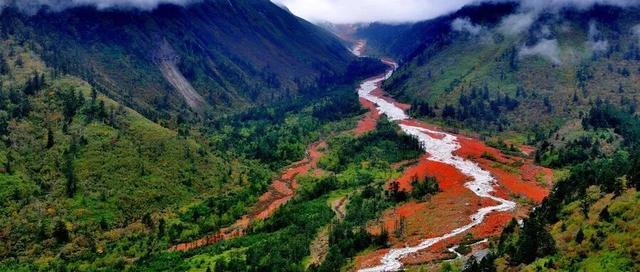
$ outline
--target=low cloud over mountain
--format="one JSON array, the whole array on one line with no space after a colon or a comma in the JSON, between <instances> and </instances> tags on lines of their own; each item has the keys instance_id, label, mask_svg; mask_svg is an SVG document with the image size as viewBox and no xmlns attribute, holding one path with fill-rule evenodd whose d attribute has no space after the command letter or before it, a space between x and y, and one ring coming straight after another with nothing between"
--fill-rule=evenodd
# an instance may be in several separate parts
<instances>
[{"instance_id":1,"label":"low cloud over mountain","mask_svg":"<svg viewBox=\"0 0 640 272\"><path fill-rule=\"evenodd\" d=\"M333 23L356 23L379 22L391 23L412 22L430 19L455 11L466 5L484 2L509 2L504 0L452 0L448 1L434 0L398 0L394 1L382 0L362 0L358 1L348 0L271 0L284 5L295 14L308 20L318 22L327 21ZM523 10L530 11L553 10L568 7L573 7L579 9L587 8L595 4L611 5L625 7L640 4L640 0L524 0L512 2L520 2Z\"/></svg>"},{"instance_id":2,"label":"low cloud over mountain","mask_svg":"<svg viewBox=\"0 0 640 272\"><path fill-rule=\"evenodd\" d=\"M100 9L113 8L136 8L146 10L154 9L156 7L160 4L174 4L183 5L200 1L202 0L0 0L0 8L11 6L16 7L25 12L32 13L43 7L47 7L54 11L58 11L77 6L94 6Z\"/></svg>"}]
</instances>

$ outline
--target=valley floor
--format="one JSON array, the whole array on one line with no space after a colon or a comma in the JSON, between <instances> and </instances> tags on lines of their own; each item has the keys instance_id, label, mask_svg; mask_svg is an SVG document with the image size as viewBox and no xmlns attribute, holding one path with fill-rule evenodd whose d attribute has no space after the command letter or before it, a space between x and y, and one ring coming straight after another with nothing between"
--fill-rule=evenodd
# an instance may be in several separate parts
<instances>
[{"instance_id":1,"label":"valley floor","mask_svg":"<svg viewBox=\"0 0 640 272\"><path fill-rule=\"evenodd\" d=\"M365 81L358 91L364 106L379 113L368 113L359 128L368 126L381 113L393 120L398 120L403 131L419 139L426 153L414 166L408 168L398 180L401 190L411 192L411 180L421 180L428 176L435 176L443 191L424 202L411 201L384 212L383 217L371 223L370 232L379 233L385 230L396 235L390 236L391 248L377 250L358 257L355 265L363 271L383 271L398 270L405 264L420 264L431 261L451 258L452 253L446 248L461 242L462 234L470 232L478 240L499 235L502 229L512 218L524 216L531 205L516 205L515 198L522 198L538 204L548 193L548 188L551 184L552 174L549 169L534 166L530 159L505 155L475 139L443 132L442 128L435 127L409 118L405 113L407 106L385 96L380 86L382 81L391 76L391 72L384 76ZM395 63L385 61L392 67L396 67Z\"/></svg>"},{"instance_id":2,"label":"valley floor","mask_svg":"<svg viewBox=\"0 0 640 272\"><path fill-rule=\"evenodd\" d=\"M362 106L368 110L351 133L358 137L374 130L382 114L392 121L397 121L404 132L418 139L425 153L416 160L402 162L396 165L403 172L397 180L400 190L410 194L412 190L412 181L435 177L441 191L427 199L407 201L381 212L380 217L367 223L366 230L374 236L387 231L389 248L370 250L357 256L352 267L361 271L381 271L398 270L404 266L421 265L440 260L462 258L487 251L488 239L497 237L510 220L524 218L533 205L541 202L548 193L554 176L551 170L534 165L524 152L530 152L531 147L523 147L523 156L507 155L475 138L445 132L443 128L434 126L409 118L405 112L410 107L386 96L380 84L390 77L397 65L389 60L383 60L390 68L385 74L377 76L363 82L358 92ZM242 236L254 221L267 219L280 207L292 199L298 187L297 176L310 172L321 175L318 162L327 143L322 141L309 145L306 158L286 168L248 213L231 226L195 241L172 246L170 251L186 251ZM311 246L311 262L316 263L326 257L329 231L325 226ZM328 204L340 221L346 216L348 196L344 195ZM460 253L455 249L462 243L471 248L469 252ZM364 43L359 43L354 52L360 55ZM386 186L388 191L391 180Z\"/></svg>"},{"instance_id":3,"label":"valley floor","mask_svg":"<svg viewBox=\"0 0 640 272\"><path fill-rule=\"evenodd\" d=\"M201 238L197 240L183 243L172 246L168 251L187 251L198 248L217 243L223 240L232 239L244 235L246 231L255 220L263 220L269 217L281 206L287 203L294 195L295 191L298 187L297 176L306 173L319 170L317 166L319 158L322 156L322 149L326 148L326 142L319 141L310 145L307 149L306 155L304 159L293 164L284 170L279 178L273 181L267 192L260 196L258 202L251 208L251 212L243 216L232 225L222 229L215 233Z\"/></svg>"}]
</instances>

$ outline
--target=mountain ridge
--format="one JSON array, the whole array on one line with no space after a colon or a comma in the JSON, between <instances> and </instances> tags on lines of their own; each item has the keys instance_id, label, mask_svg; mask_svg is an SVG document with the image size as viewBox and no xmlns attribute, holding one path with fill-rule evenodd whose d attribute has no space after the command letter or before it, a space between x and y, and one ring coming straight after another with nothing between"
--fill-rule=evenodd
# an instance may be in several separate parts
<instances>
[{"instance_id":1,"label":"mountain ridge","mask_svg":"<svg viewBox=\"0 0 640 272\"><path fill-rule=\"evenodd\" d=\"M48 64L62 72L74 74L102 88L104 93L139 110L153 119L180 108L183 100L153 62L153 56L165 42L171 45L180 58L177 67L194 88L214 110L218 112L276 99L280 99L321 88L346 74L348 65L355 59L342 44L327 32L300 19L268 1L262 0L244 0L231 2L224 0L208 0L184 6L163 4L151 11L110 9L101 10L88 6L76 7L57 12L42 11L30 17L12 8L4 8L1 24L3 37L12 37L29 41ZM161 109L168 106L161 101L169 101L169 109Z\"/></svg>"}]
</instances>

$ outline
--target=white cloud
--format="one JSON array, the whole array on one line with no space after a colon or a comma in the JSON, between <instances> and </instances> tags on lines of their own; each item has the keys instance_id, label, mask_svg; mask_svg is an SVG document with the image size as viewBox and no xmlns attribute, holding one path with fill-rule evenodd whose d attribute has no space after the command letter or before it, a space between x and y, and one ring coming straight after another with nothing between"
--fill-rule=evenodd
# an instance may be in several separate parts
<instances>
[{"instance_id":1,"label":"white cloud","mask_svg":"<svg viewBox=\"0 0 640 272\"><path fill-rule=\"evenodd\" d=\"M270 0L284 5L296 15L313 22L350 23L365 23L377 21L389 23L421 21L433 18L453 12L469 4L483 2L503 2L507 0ZM556 10L566 7L573 7L577 9L586 9L595 4L612 5L626 7L640 4L640 0L520 0L521 6L520 16L512 17L509 23L515 23L512 28L504 28L511 32L525 31L537 17L538 13L543 10ZM525 20L520 22L516 20Z\"/></svg>"},{"instance_id":2,"label":"white cloud","mask_svg":"<svg viewBox=\"0 0 640 272\"><path fill-rule=\"evenodd\" d=\"M467 32L473 35L477 35L483 30L483 26L473 24L473 22L471 22L469 18L457 18L451 23L451 27L454 31L463 32Z\"/></svg>"},{"instance_id":3,"label":"white cloud","mask_svg":"<svg viewBox=\"0 0 640 272\"><path fill-rule=\"evenodd\" d=\"M522 59L524 57L537 55L542 57L550 61L555 64L561 64L560 55L560 49L558 43L556 39L544 39L536 44L530 47L524 47L520 49L519 55Z\"/></svg>"},{"instance_id":4,"label":"white cloud","mask_svg":"<svg viewBox=\"0 0 640 272\"><path fill-rule=\"evenodd\" d=\"M203 1L201 0L0 0L0 8L8 6L14 6L26 12L34 12L44 6L48 6L53 10L58 11L77 6L88 5L95 6L100 9L113 8L111 7L122 8L135 8L147 10L154 9L160 4L172 4L185 5L194 2Z\"/></svg>"},{"instance_id":5,"label":"white cloud","mask_svg":"<svg viewBox=\"0 0 640 272\"><path fill-rule=\"evenodd\" d=\"M596 24L595 21L591 21L589 25L588 36L589 40L586 43L588 48L593 52L604 52L608 50L609 46L609 44L607 40L603 37L601 33L598 29Z\"/></svg>"},{"instance_id":6,"label":"white cloud","mask_svg":"<svg viewBox=\"0 0 640 272\"><path fill-rule=\"evenodd\" d=\"M389 23L412 22L434 18L457 10L466 5L478 1L476 0L449 0L445 1L439 0L271 0L274 2L283 4L292 12L298 16L313 22L323 22L327 21L333 23L365 23L377 21Z\"/></svg>"},{"instance_id":7,"label":"white cloud","mask_svg":"<svg viewBox=\"0 0 640 272\"><path fill-rule=\"evenodd\" d=\"M609 46L609 44L607 40L601 40L597 41L589 41L588 44L590 48L593 52L604 52L608 50Z\"/></svg>"},{"instance_id":8,"label":"white cloud","mask_svg":"<svg viewBox=\"0 0 640 272\"><path fill-rule=\"evenodd\" d=\"M640 39L640 24L638 24L636 25L631 28L631 32L639 39Z\"/></svg>"},{"instance_id":9,"label":"white cloud","mask_svg":"<svg viewBox=\"0 0 640 272\"><path fill-rule=\"evenodd\" d=\"M502 33L508 35L516 35L528 30L538 17L539 13L535 11L530 11L523 13L517 13L510 15L506 16L502 21L497 29Z\"/></svg>"},{"instance_id":10,"label":"white cloud","mask_svg":"<svg viewBox=\"0 0 640 272\"><path fill-rule=\"evenodd\" d=\"M596 4L605 5L609 5L621 7L627 7L636 5L640 5L640 0L521 0L522 6L527 9L540 10L556 10L567 7L570 7L581 10L587 9Z\"/></svg>"}]
</instances>

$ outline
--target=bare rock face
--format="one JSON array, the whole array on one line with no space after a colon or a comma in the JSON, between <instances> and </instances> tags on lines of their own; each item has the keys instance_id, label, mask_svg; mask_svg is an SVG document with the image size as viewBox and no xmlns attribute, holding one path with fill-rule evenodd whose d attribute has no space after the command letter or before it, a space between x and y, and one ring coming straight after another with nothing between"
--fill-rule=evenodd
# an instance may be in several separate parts
<instances>
[{"instance_id":1,"label":"bare rock face","mask_svg":"<svg viewBox=\"0 0 640 272\"><path fill-rule=\"evenodd\" d=\"M180 60L180 58L175 52L169 43L164 39L155 55L154 53L153 59L154 63L158 66L163 76L180 94L185 100L185 101L193 110L198 111L202 110L207 104L204 98L196 91L188 80L184 76L177 66Z\"/></svg>"}]
</instances>

